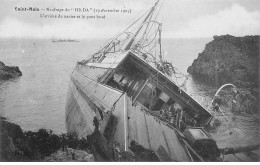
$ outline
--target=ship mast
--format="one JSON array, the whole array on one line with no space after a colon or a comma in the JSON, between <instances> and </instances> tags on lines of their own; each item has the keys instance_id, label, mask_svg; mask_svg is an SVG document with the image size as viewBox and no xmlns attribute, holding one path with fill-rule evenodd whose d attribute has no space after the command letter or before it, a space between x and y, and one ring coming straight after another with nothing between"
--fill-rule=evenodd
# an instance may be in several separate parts
<instances>
[{"instance_id":1,"label":"ship mast","mask_svg":"<svg viewBox=\"0 0 260 165\"><path fill-rule=\"evenodd\" d=\"M135 38L138 34L142 28L143 24L146 22L153 12L159 1L159 0L155 3L155 4L151 9L147 16L145 18L142 23L138 29L126 45L126 46L122 49L126 51L130 49L132 44L133 44L133 43L135 39Z\"/></svg>"}]
</instances>

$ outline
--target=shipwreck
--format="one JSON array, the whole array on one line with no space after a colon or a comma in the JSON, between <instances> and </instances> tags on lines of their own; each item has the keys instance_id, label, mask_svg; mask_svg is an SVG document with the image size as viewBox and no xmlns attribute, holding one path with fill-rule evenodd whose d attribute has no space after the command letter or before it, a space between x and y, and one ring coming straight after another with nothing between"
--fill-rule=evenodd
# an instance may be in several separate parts
<instances>
[{"instance_id":1,"label":"shipwreck","mask_svg":"<svg viewBox=\"0 0 260 165\"><path fill-rule=\"evenodd\" d=\"M225 152L217 147L216 142L204 128L209 125L213 117L210 111L206 109L191 97L179 86L174 82L172 76L177 73L173 66L168 62L163 59L161 39L162 24L155 20L158 13L158 1L154 6L129 27L121 33L107 42L107 44L95 53L89 59L78 62L70 77L70 82L67 96L66 111L66 126L68 132L74 132L80 137L86 137L94 133L96 127L109 141L121 151L135 152L131 148L131 144L137 144L147 149L152 150L160 161L217 161L221 160L219 156ZM94 123L94 119L98 121L98 126ZM235 151L230 149L228 153ZM135 29L134 33L131 29Z\"/></svg>"}]
</instances>

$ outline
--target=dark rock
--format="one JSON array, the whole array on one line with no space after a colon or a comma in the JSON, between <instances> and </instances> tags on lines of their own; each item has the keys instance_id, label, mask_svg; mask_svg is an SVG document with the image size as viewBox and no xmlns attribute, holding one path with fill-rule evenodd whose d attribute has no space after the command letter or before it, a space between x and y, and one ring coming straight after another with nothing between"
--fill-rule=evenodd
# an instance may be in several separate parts
<instances>
[{"instance_id":1,"label":"dark rock","mask_svg":"<svg viewBox=\"0 0 260 165\"><path fill-rule=\"evenodd\" d=\"M94 131L91 135L87 136L87 139L90 144L92 144L91 147L93 152L97 152L107 161L112 161L112 147L109 145L107 140L103 134L98 130L99 124L97 118L95 117L93 121L93 125L95 126L95 130Z\"/></svg>"},{"instance_id":2,"label":"dark rock","mask_svg":"<svg viewBox=\"0 0 260 165\"><path fill-rule=\"evenodd\" d=\"M22 72L20 71L19 67L13 66L7 66L2 62L0 60L0 80L7 80L9 79L18 77L22 76Z\"/></svg>"},{"instance_id":3,"label":"dark rock","mask_svg":"<svg viewBox=\"0 0 260 165\"><path fill-rule=\"evenodd\" d=\"M207 79L213 82L218 86L222 84L229 83L233 83L242 87L247 86L253 87L257 87L258 83L258 74L259 52L259 36L254 36L236 37L229 35L225 35L221 36L213 36L214 40L207 44L204 51L199 54L198 58L193 61L192 65L188 68L188 72L195 77L202 77Z\"/></svg>"},{"instance_id":4,"label":"dark rock","mask_svg":"<svg viewBox=\"0 0 260 165\"><path fill-rule=\"evenodd\" d=\"M0 119L0 161L13 161L15 153L17 150L17 149L14 143L15 143L14 140L17 140L21 135L22 137L23 133L21 127L15 124L14 124L7 121L5 120L7 119L1 116Z\"/></svg>"},{"instance_id":5,"label":"dark rock","mask_svg":"<svg viewBox=\"0 0 260 165\"><path fill-rule=\"evenodd\" d=\"M229 95L223 97L227 106L230 107L233 112L238 112L253 113L258 111L258 84L259 76L258 72L259 56L259 36L254 36L236 37L229 35L225 35L221 36L213 36L214 40L208 43L205 48L203 52L199 54L198 58L193 61L192 65L188 68L188 72L195 78L203 78L203 79L213 83L218 86L220 86L227 83L231 83L238 87L240 92L235 97L229 97Z\"/></svg>"},{"instance_id":6,"label":"dark rock","mask_svg":"<svg viewBox=\"0 0 260 165\"><path fill-rule=\"evenodd\" d=\"M7 161L11 160L15 152L16 148L13 143L12 137L11 139L8 135L8 133L5 129L1 128L0 129L0 161Z\"/></svg>"},{"instance_id":7,"label":"dark rock","mask_svg":"<svg viewBox=\"0 0 260 165\"><path fill-rule=\"evenodd\" d=\"M254 91L246 89L241 89L241 87L238 91L238 93L234 96L228 93L224 93L222 97L222 104L224 104L224 106L229 107L232 112L239 113L253 114L258 112L258 96L256 91Z\"/></svg>"},{"instance_id":8,"label":"dark rock","mask_svg":"<svg viewBox=\"0 0 260 165\"><path fill-rule=\"evenodd\" d=\"M59 150L56 152L45 158L44 159L43 161L50 162L63 162L67 161L80 162L84 161L85 162L94 162L94 158L93 154L91 154L85 151L81 150L76 150L71 148L67 148L66 151Z\"/></svg>"},{"instance_id":9,"label":"dark rock","mask_svg":"<svg viewBox=\"0 0 260 165\"><path fill-rule=\"evenodd\" d=\"M5 120L6 120L6 118L1 116L0 117L0 121Z\"/></svg>"},{"instance_id":10,"label":"dark rock","mask_svg":"<svg viewBox=\"0 0 260 165\"><path fill-rule=\"evenodd\" d=\"M154 151L150 149L145 148L139 144L135 141L131 141L129 149L134 152L135 156L135 161L139 161L142 162L140 161L151 162L156 162L160 161L160 160Z\"/></svg>"},{"instance_id":11,"label":"dark rock","mask_svg":"<svg viewBox=\"0 0 260 165\"><path fill-rule=\"evenodd\" d=\"M40 129L36 132L29 131L27 132L23 132L20 126L10 122L6 121L6 118L0 116L0 161L44 161L44 158L56 152L61 150L61 153L64 153L65 149L69 147L75 149L74 156L75 160L84 161L92 161L92 157L91 154L85 154L84 150L85 151L89 151L90 143L84 138L78 139L76 135L71 133L58 135L53 133L52 130ZM102 147L106 144L104 138L102 135L97 132L93 138L97 137L97 139L91 140L96 142L95 146L99 149L104 150Z\"/></svg>"},{"instance_id":12,"label":"dark rock","mask_svg":"<svg viewBox=\"0 0 260 165\"><path fill-rule=\"evenodd\" d=\"M7 133L9 137L10 137L14 140L18 139L18 138L23 136L23 132L20 126L16 124L8 122L5 118L1 117L0 120L0 127L4 129L4 131L5 129Z\"/></svg>"}]
</instances>

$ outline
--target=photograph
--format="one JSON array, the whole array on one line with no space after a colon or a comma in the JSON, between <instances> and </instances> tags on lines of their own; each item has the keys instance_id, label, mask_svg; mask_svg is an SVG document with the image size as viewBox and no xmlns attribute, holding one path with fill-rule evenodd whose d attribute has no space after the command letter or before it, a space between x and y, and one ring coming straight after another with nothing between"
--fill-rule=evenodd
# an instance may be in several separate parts
<instances>
[{"instance_id":1,"label":"photograph","mask_svg":"<svg viewBox=\"0 0 260 165\"><path fill-rule=\"evenodd\" d=\"M40 0L0 0L0 162L260 162L260 138L259 79L260 71L260 0Z\"/></svg>"}]
</instances>

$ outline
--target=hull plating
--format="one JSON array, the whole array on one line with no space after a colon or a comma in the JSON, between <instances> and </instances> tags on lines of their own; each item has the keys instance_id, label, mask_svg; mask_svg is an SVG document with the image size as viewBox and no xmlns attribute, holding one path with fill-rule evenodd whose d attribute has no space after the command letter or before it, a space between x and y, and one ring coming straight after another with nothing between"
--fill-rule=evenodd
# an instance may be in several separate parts
<instances>
[{"instance_id":1,"label":"hull plating","mask_svg":"<svg viewBox=\"0 0 260 165\"><path fill-rule=\"evenodd\" d=\"M114 104L119 98L123 94L113 90L85 76L90 70L82 69L82 68L74 71L71 75L71 78L67 95L66 108L65 106L66 112L66 127L68 132L74 132L80 137L85 137L93 133L94 129L93 120L95 116L98 119L100 124L100 131L103 133L110 117L111 113L111 109L113 108ZM84 70L85 74L81 72Z\"/></svg>"}]
</instances>

